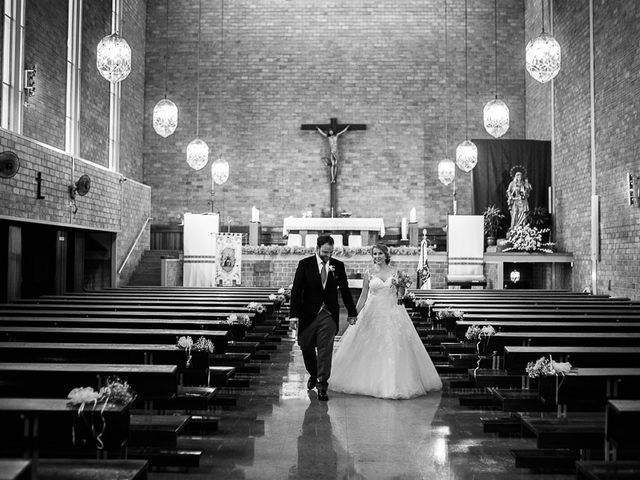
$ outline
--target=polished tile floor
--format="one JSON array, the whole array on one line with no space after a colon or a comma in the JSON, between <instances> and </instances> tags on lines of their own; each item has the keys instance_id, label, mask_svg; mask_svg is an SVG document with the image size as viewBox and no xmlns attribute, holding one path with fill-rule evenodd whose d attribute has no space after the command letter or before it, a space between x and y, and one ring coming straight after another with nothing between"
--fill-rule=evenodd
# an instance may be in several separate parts
<instances>
[{"instance_id":1,"label":"polished tile floor","mask_svg":"<svg viewBox=\"0 0 640 480\"><path fill-rule=\"evenodd\" d=\"M574 479L574 475L534 474L527 470L515 468L510 448L535 448L533 439L503 438L483 433L480 421L481 411L461 408L456 393L449 392L445 385L444 392L409 400L387 400L331 393L329 403L319 402L315 393L306 391L307 378L299 349L291 338L286 338L261 368L261 373L252 377L252 388L239 392L239 405L220 411L221 420L219 432L209 436L183 438L179 447L203 449L204 453L200 467L186 473L152 472L151 479L350 479L419 479L476 480L537 479L557 480Z\"/></svg>"}]
</instances>

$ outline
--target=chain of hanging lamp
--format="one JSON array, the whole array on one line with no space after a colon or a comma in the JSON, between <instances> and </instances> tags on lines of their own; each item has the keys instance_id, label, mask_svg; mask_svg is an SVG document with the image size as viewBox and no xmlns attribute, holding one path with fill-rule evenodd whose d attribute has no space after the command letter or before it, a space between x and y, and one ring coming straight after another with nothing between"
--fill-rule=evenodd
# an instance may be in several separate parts
<instances>
[{"instance_id":1,"label":"chain of hanging lamp","mask_svg":"<svg viewBox=\"0 0 640 480\"><path fill-rule=\"evenodd\" d=\"M439 162L438 167L438 179L443 185L447 186L453 182L455 178L455 163L451 160L447 158L448 146L448 129L449 107L450 109L448 90L446 96L445 118L444 153L445 151L444 159ZM445 13L444 17L445 25L445 37L444 41L445 49L445 88L447 88L449 79L448 70L448 11L447 0L444 3Z\"/></svg>"},{"instance_id":2,"label":"chain of hanging lamp","mask_svg":"<svg viewBox=\"0 0 640 480\"><path fill-rule=\"evenodd\" d=\"M178 110L176 104L167 98L168 86L168 69L169 47L168 30L169 32L169 0L167 0L165 8L165 45L164 68L164 99L160 100L155 106L153 112L153 127L156 133L165 138L173 134L177 127L178 115Z\"/></svg>"},{"instance_id":3,"label":"chain of hanging lamp","mask_svg":"<svg viewBox=\"0 0 640 480\"><path fill-rule=\"evenodd\" d=\"M502 136L508 131L510 118L508 106L503 101L498 99L498 19L497 0L494 0L494 57L495 87L495 99L486 103L483 109L483 120L486 131L496 139Z\"/></svg>"},{"instance_id":4,"label":"chain of hanging lamp","mask_svg":"<svg viewBox=\"0 0 640 480\"><path fill-rule=\"evenodd\" d=\"M456 165L463 171L468 173L474 168L477 163L477 148L475 144L468 140L468 41L467 24L468 26L467 0L465 0L464 24L465 26L464 38L465 50L465 141L459 144L456 150Z\"/></svg>"},{"instance_id":5,"label":"chain of hanging lamp","mask_svg":"<svg viewBox=\"0 0 640 480\"><path fill-rule=\"evenodd\" d=\"M552 35L545 32L544 27L545 22L544 11L544 0L541 0L542 14L542 33L537 37L529 42L526 47L526 68L530 75L536 80L542 83L546 83L557 76L561 68L561 47Z\"/></svg>"}]
</instances>

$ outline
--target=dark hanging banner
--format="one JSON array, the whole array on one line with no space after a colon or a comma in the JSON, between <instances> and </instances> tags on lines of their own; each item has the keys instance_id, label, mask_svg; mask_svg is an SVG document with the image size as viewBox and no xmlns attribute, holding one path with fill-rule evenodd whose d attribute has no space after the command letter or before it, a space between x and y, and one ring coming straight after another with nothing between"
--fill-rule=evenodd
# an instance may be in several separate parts
<instances>
[{"instance_id":1,"label":"dark hanging banner","mask_svg":"<svg viewBox=\"0 0 640 480\"><path fill-rule=\"evenodd\" d=\"M478 149L478 162L473 171L473 192L472 213L478 215L482 213L488 205L493 204L500 208L505 217L504 226L508 228L510 220L509 210L507 202L507 189L511 180L510 171L514 166L521 165L526 169L528 180L532 187L529 202L529 208L544 207L548 212L548 189L551 185L551 145L549 141L524 140L477 140L473 140ZM507 232L504 228L502 234Z\"/></svg>"}]
</instances>

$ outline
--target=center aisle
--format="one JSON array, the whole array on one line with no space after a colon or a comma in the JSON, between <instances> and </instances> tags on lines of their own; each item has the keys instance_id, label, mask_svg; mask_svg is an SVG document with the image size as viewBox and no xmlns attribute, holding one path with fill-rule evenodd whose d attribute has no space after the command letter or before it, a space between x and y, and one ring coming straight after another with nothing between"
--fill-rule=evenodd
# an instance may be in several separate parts
<instances>
[{"instance_id":1,"label":"center aisle","mask_svg":"<svg viewBox=\"0 0 640 480\"><path fill-rule=\"evenodd\" d=\"M439 392L411 400L385 400L329 392L329 402L318 402L316 393L306 391L307 376L300 351L292 338L283 338L278 350L271 352L271 359L261 363L261 373L252 377L250 390L238 391L239 404L220 411L221 420L218 432L202 437L185 437L179 442L179 447L203 449L203 455L200 467L183 474L151 472L148 478L165 480L220 479L290 480L295 479L449 479L526 479L567 480L575 476L547 474L534 474L527 470L515 468L509 449L532 445L532 439L493 437L483 433L479 418L481 411L460 408L457 396Z\"/></svg>"}]
</instances>

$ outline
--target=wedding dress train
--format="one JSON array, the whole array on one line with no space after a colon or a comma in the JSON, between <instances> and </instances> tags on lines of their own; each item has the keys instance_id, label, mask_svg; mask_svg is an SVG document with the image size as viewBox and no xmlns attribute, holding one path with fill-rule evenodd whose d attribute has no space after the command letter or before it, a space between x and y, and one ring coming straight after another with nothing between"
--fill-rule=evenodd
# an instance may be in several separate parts
<instances>
[{"instance_id":1,"label":"wedding dress train","mask_svg":"<svg viewBox=\"0 0 640 480\"><path fill-rule=\"evenodd\" d=\"M405 308L397 303L396 290L391 277L384 280L376 276L370 276L368 299L358 316L356 324L347 328L334 352L329 389L338 392L357 394L393 399L404 399L419 396L431 391L441 390L442 382Z\"/></svg>"}]
</instances>

